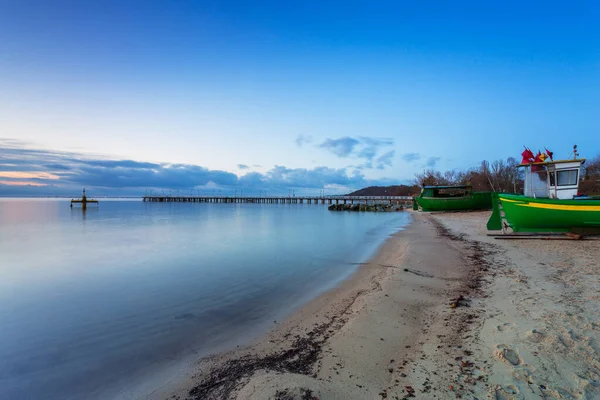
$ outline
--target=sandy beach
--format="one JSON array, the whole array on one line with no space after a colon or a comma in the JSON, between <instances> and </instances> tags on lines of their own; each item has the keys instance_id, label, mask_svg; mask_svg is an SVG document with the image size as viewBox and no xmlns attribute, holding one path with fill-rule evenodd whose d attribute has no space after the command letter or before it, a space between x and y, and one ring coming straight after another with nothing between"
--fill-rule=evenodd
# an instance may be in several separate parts
<instances>
[{"instance_id":1,"label":"sandy beach","mask_svg":"<svg viewBox=\"0 0 600 400\"><path fill-rule=\"evenodd\" d=\"M285 321L274 321L274 329L254 345L200 360L175 389L170 387L152 394L153 399L402 399L406 398L549 399L600 399L600 359L598 344L600 337L600 274L597 268L600 252L599 241L567 241L499 240L486 236L485 225L490 212L442 214L413 213L414 223L390 238L373 258L338 287L318 297Z\"/></svg>"},{"instance_id":2,"label":"sandy beach","mask_svg":"<svg viewBox=\"0 0 600 400\"><path fill-rule=\"evenodd\" d=\"M480 398L509 399L599 399L600 394L600 243L596 240L499 240L486 236L485 225L489 212L464 214L439 214L434 217L453 232L463 234L462 239L490 247L486 257L489 267L482 289L483 296L473 301L473 309L480 314L477 325L465 343L472 355L463 359L470 364L465 373L454 373L448 384L458 386ZM469 375L482 380L488 385L473 384Z\"/></svg>"}]
</instances>

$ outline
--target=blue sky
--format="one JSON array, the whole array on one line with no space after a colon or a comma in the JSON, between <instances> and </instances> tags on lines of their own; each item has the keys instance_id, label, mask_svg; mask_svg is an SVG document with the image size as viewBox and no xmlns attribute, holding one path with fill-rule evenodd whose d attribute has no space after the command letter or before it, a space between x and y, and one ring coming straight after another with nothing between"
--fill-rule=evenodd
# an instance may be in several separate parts
<instances>
[{"instance_id":1,"label":"blue sky","mask_svg":"<svg viewBox=\"0 0 600 400\"><path fill-rule=\"evenodd\" d=\"M417 172L431 166L441 169L467 168L483 160L518 156L524 144L535 149L546 146L564 158L576 142L583 156L596 156L600 150L598 123L600 104L600 4L592 1L473 2L255 1L5 1L0 3L0 162L0 195L64 194L84 184L106 194L136 194L151 188L213 190L281 191L340 192L365 185L409 182Z\"/></svg>"}]
</instances>

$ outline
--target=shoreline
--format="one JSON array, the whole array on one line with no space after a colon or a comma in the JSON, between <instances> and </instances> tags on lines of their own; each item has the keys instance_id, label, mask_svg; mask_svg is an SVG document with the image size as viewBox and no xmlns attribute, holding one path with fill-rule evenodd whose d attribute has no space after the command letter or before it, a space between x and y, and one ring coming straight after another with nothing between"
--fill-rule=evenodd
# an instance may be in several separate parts
<instances>
[{"instance_id":1,"label":"shoreline","mask_svg":"<svg viewBox=\"0 0 600 400\"><path fill-rule=\"evenodd\" d=\"M594 241L501 241L488 237L485 225L490 212L435 214L413 213L413 221L403 230L391 236L371 259L337 287L319 296L250 346L202 359L174 390L153 393L152 399L327 399L492 398L498 400L535 399L594 399L600 397L600 280L597 262L600 258L600 249Z\"/></svg>"},{"instance_id":2,"label":"shoreline","mask_svg":"<svg viewBox=\"0 0 600 400\"><path fill-rule=\"evenodd\" d=\"M298 310L252 345L201 359L176 387L151 393L153 399L177 398L181 399L220 398L276 398L287 393L291 396L307 391L324 398L337 398L376 397L389 391L408 375L403 371L421 345L416 340L427 323L422 309L445 303L449 295L457 290L469 271L459 268L443 268L448 259L460 267L460 255L457 250L447 246L447 239L438 235L437 229L429 216L412 213L413 219L410 224L387 239L375 254L355 272L336 287L320 295ZM428 251L432 246L442 247L440 252ZM423 259L423 252L429 255Z\"/></svg>"},{"instance_id":3,"label":"shoreline","mask_svg":"<svg viewBox=\"0 0 600 400\"><path fill-rule=\"evenodd\" d=\"M350 262L344 262L352 269L324 284L318 289L312 288L301 298L300 303L288 308L271 322L271 326L251 333L248 339L243 340L237 339L212 352L200 355L195 351L173 364L169 367L172 372L165 374L164 370L154 372L155 379L164 382L159 388L144 379L133 387L128 387L119 391L116 398L143 398L154 399L179 398L183 399L188 397L188 392L196 383L197 379L201 375L198 371L205 370L204 366L205 362L212 364L215 359L229 359L235 354L242 354L244 350L251 351L260 345L260 351L270 351L274 349L263 348L262 342L272 342L271 336L279 337L285 335L280 332L283 327L299 325L303 323L305 315L328 304L336 296L332 293L347 285L351 288L351 282L361 270L375 258L392 238L407 229L413 222L413 215L409 215L408 222L402 222L392 227L385 228L385 232L375 243L368 243L365 249Z\"/></svg>"}]
</instances>

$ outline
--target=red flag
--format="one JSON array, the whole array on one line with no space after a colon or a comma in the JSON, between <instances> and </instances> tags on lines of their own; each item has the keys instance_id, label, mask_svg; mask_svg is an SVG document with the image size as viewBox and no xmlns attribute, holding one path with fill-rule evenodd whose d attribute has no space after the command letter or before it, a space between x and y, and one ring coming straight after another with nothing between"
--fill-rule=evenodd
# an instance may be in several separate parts
<instances>
[{"instance_id":1,"label":"red flag","mask_svg":"<svg viewBox=\"0 0 600 400\"><path fill-rule=\"evenodd\" d=\"M542 153L538 150L538 152L535 157L533 161L533 163L539 163L543 162L543 159L541 157ZM533 165L531 169L532 172L537 172L543 170L543 167L537 165Z\"/></svg>"},{"instance_id":2,"label":"red flag","mask_svg":"<svg viewBox=\"0 0 600 400\"><path fill-rule=\"evenodd\" d=\"M547 154L552 161L553 159L553 152L549 151L546 147L545 149Z\"/></svg>"},{"instance_id":3,"label":"red flag","mask_svg":"<svg viewBox=\"0 0 600 400\"><path fill-rule=\"evenodd\" d=\"M522 154L522 164L527 164L533 162L534 156L530 149L526 148L525 149Z\"/></svg>"}]
</instances>

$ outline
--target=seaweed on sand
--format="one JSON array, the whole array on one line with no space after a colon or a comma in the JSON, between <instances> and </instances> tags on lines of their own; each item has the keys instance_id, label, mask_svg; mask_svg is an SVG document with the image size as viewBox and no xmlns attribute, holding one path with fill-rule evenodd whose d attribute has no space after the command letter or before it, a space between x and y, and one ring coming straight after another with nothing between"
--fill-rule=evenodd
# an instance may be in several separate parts
<instances>
[{"instance_id":1,"label":"seaweed on sand","mask_svg":"<svg viewBox=\"0 0 600 400\"><path fill-rule=\"evenodd\" d=\"M338 316L327 322L317 326L303 337L297 335L294 340L288 348L265 355L247 355L228 360L210 371L209 376L191 390L189 394L193 400L218 399L229 399L233 393L247 383L251 376L258 371L273 371L282 373L286 372L305 375L314 375L314 366L318 360L324 345L331 335L331 328L338 328L346 322Z\"/></svg>"}]
</instances>

